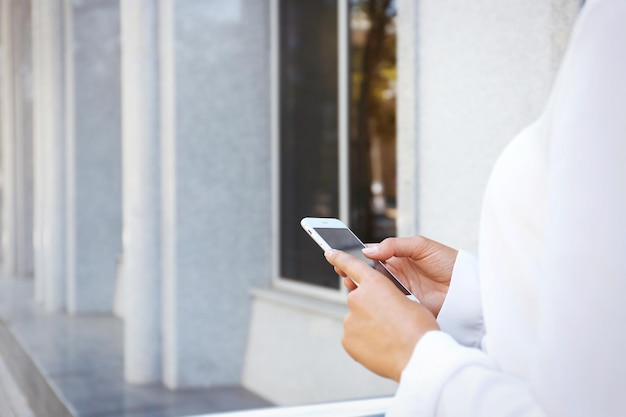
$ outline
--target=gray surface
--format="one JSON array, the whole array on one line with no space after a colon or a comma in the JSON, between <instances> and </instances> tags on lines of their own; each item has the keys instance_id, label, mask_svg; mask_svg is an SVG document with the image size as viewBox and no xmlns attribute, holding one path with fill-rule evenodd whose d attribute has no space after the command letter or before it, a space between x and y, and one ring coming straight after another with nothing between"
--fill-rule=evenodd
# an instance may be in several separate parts
<instances>
[{"instance_id":1,"label":"gray surface","mask_svg":"<svg viewBox=\"0 0 626 417\"><path fill-rule=\"evenodd\" d=\"M163 105L175 107L175 131L164 135L163 193L164 301L164 373L166 385L175 387L230 384L240 379L242 370L249 324L250 308L249 287L267 287L271 278L271 204L269 50L269 3L256 0L219 0L206 7L206 2L173 2L173 12L162 14L173 19L171 62L162 61L165 78L172 75L177 96L171 97L165 87Z\"/></svg>"},{"instance_id":2,"label":"gray surface","mask_svg":"<svg viewBox=\"0 0 626 417\"><path fill-rule=\"evenodd\" d=\"M69 316L62 314L47 314L33 304L32 280L1 279L0 284L0 352L6 359L7 364L37 416L136 416L182 416L270 406L268 402L238 386L217 387L209 389L193 389L172 391L160 384L142 385L131 385L123 382L123 352L122 348L123 322L110 315Z\"/></svg>"},{"instance_id":3,"label":"gray surface","mask_svg":"<svg viewBox=\"0 0 626 417\"><path fill-rule=\"evenodd\" d=\"M119 1L90 0L85 1L67 1L68 6L67 23L72 32L70 44L66 46L72 65L67 64L68 78L68 116L74 119L68 125L68 217L68 301L69 312L108 312L112 310L117 264L116 260L121 250L121 151Z\"/></svg>"}]
</instances>

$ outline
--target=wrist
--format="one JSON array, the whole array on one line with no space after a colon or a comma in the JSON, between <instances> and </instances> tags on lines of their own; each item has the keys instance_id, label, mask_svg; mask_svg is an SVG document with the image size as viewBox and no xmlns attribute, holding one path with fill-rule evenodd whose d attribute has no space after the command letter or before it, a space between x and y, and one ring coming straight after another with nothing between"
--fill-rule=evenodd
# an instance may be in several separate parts
<instances>
[{"instance_id":1,"label":"wrist","mask_svg":"<svg viewBox=\"0 0 626 417\"><path fill-rule=\"evenodd\" d=\"M415 329L405 333L401 343L398 344L398 349L395 356L396 358L391 377L394 381L399 382L403 372L410 360L416 347L425 335L430 332L440 330L438 323L428 310L422 307L422 314L416 315L415 318L415 326L411 326Z\"/></svg>"}]
</instances>

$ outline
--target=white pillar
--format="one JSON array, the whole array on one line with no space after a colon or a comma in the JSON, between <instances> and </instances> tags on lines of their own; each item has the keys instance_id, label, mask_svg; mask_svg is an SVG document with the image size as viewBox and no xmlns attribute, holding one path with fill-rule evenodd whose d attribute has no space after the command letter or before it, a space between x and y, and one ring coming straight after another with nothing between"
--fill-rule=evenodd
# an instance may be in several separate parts
<instances>
[{"instance_id":1,"label":"white pillar","mask_svg":"<svg viewBox=\"0 0 626 417\"><path fill-rule=\"evenodd\" d=\"M117 259L121 250L121 148L119 10L119 3L89 0L81 1L65 0L65 32L66 162L67 278L67 306L70 313L112 311L117 269Z\"/></svg>"},{"instance_id":2,"label":"white pillar","mask_svg":"<svg viewBox=\"0 0 626 417\"><path fill-rule=\"evenodd\" d=\"M419 53L419 25L418 2L414 0L399 0L397 16L397 107L397 200L398 204L397 231L398 236L412 236L418 233L419 191L417 186L419 175L419 168L418 127L419 96L418 91L419 63L418 59Z\"/></svg>"},{"instance_id":3,"label":"white pillar","mask_svg":"<svg viewBox=\"0 0 626 417\"><path fill-rule=\"evenodd\" d=\"M30 1L22 1L2 0L2 45L3 51L2 62L2 185L2 241L4 273L8 276L26 276L32 274L33 241L32 237L33 219L32 136L31 56L31 40Z\"/></svg>"},{"instance_id":4,"label":"white pillar","mask_svg":"<svg viewBox=\"0 0 626 417\"><path fill-rule=\"evenodd\" d=\"M34 271L34 298L37 303L43 303L44 291L44 280L41 272L45 270L43 258L43 224L42 217L44 213L42 207L44 190L42 183L45 176L42 166L45 156L42 150L42 135L43 131L42 120L44 106L42 101L41 92L43 85L42 46L44 35L42 30L41 5L42 0L32 0L32 29L33 63L33 170L34 174L33 189L33 200L34 210L33 229Z\"/></svg>"},{"instance_id":5,"label":"white pillar","mask_svg":"<svg viewBox=\"0 0 626 417\"><path fill-rule=\"evenodd\" d=\"M34 108L35 208L35 287L36 299L42 302L48 311L63 311L66 307L66 287L65 252L67 241L66 237L65 206L66 201L65 186L65 148L63 48L63 0L33 0L33 22L34 60Z\"/></svg>"},{"instance_id":6,"label":"white pillar","mask_svg":"<svg viewBox=\"0 0 626 417\"><path fill-rule=\"evenodd\" d=\"M157 3L152 0L121 2L122 79L123 145L123 272L121 277L123 288L125 379L132 383L147 383L161 380L161 286L159 161L160 155L159 124Z\"/></svg>"},{"instance_id":7,"label":"white pillar","mask_svg":"<svg viewBox=\"0 0 626 417\"><path fill-rule=\"evenodd\" d=\"M16 242L17 248L16 275L20 277L31 277L33 273L33 116L32 81L31 0L24 0L14 2L16 30L16 52L14 56L19 70L16 74L17 89L15 99L16 120L15 141L16 207Z\"/></svg>"},{"instance_id":8,"label":"white pillar","mask_svg":"<svg viewBox=\"0 0 626 417\"><path fill-rule=\"evenodd\" d=\"M2 110L1 120L2 136L2 235L2 251L3 271L6 276L12 276L16 269L16 249L15 236L16 232L15 183L15 160L14 156L15 140L15 114L14 99L16 92L15 71L15 61L14 28L15 22L13 16L13 0L2 0L0 13L1 23L1 36L2 58L1 78Z\"/></svg>"}]
</instances>

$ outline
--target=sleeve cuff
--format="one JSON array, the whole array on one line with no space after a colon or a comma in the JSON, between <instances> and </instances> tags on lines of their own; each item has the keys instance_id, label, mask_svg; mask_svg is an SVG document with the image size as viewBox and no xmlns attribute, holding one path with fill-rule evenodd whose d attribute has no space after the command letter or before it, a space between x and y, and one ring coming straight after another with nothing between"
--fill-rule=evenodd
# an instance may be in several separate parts
<instances>
[{"instance_id":1,"label":"sleeve cuff","mask_svg":"<svg viewBox=\"0 0 626 417\"><path fill-rule=\"evenodd\" d=\"M437 320L441 330L449 334L459 343L466 346L476 347L480 346L483 335L483 321L477 258L464 251L459 251L453 270L450 286Z\"/></svg>"},{"instance_id":2,"label":"sleeve cuff","mask_svg":"<svg viewBox=\"0 0 626 417\"><path fill-rule=\"evenodd\" d=\"M410 360L402 374L400 384L386 416L390 417L409 416L435 416L440 396L446 382L456 373L467 366L477 365L496 369L495 363L484 353L477 349L461 346L449 335L441 331L432 331L425 334L417 344Z\"/></svg>"}]
</instances>

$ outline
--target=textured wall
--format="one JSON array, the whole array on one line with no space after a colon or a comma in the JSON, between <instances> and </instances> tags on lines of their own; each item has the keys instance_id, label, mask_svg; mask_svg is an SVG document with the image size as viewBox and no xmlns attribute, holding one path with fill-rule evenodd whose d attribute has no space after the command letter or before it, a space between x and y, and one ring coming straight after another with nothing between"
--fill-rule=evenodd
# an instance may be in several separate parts
<instances>
[{"instance_id":1,"label":"textured wall","mask_svg":"<svg viewBox=\"0 0 626 417\"><path fill-rule=\"evenodd\" d=\"M478 224L483 192L491 167L503 147L525 126L534 120L543 109L580 2L576 0L510 0L504 1L482 0L469 2L462 0L421 0L417 11L412 0L403 0L398 5L400 16L405 9L414 13L418 21L417 44L403 43L398 54L416 55L418 71L416 89L418 97L414 104L418 162L415 169L418 207L415 212L419 232L452 245L474 251L477 246ZM405 159L400 165L413 163L406 160L413 155L400 151L399 157ZM400 37L414 30L414 27L400 27Z\"/></svg>"},{"instance_id":2,"label":"textured wall","mask_svg":"<svg viewBox=\"0 0 626 417\"><path fill-rule=\"evenodd\" d=\"M67 157L68 193L68 308L70 312L107 312L112 310L118 256L121 251L121 150L119 6L118 1L92 0L79 2L66 0L66 14L69 43L66 48L68 139Z\"/></svg>"},{"instance_id":3,"label":"textured wall","mask_svg":"<svg viewBox=\"0 0 626 417\"><path fill-rule=\"evenodd\" d=\"M171 4L171 20L163 28L170 40L165 42L162 65L164 107L172 111L164 111L163 209L164 215L164 375L167 386L223 385L240 381L250 313L249 287L267 286L270 280L271 216L270 191L269 36L269 4L255 0L218 0L210 2L176 2Z\"/></svg>"},{"instance_id":4,"label":"textured wall","mask_svg":"<svg viewBox=\"0 0 626 417\"><path fill-rule=\"evenodd\" d=\"M346 307L305 297L271 291L256 291L250 337L250 347L247 352L243 381L243 385L278 405L309 404L330 401L390 395L395 392L396 383L373 374L356 362L346 353L341 345L342 328Z\"/></svg>"}]
</instances>

